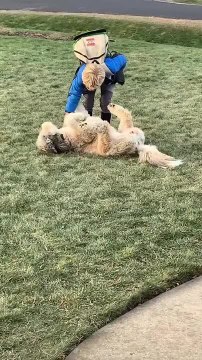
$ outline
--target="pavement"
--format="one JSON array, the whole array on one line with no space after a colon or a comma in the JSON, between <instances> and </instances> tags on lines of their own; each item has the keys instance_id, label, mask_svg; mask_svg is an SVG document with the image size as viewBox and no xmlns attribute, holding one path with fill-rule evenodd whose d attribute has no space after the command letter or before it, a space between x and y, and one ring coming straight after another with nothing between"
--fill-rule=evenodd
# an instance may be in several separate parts
<instances>
[{"instance_id":1,"label":"pavement","mask_svg":"<svg viewBox=\"0 0 202 360\"><path fill-rule=\"evenodd\" d=\"M66 357L66 360L202 360L202 276L165 293L139 306L98 331L74 350L70 355Z\"/></svg>"},{"instance_id":2,"label":"pavement","mask_svg":"<svg viewBox=\"0 0 202 360\"><path fill-rule=\"evenodd\" d=\"M177 19L202 20L202 6L198 5L182 4L177 4L170 1L163 0L159 1L155 0L102 0L100 1L92 0L19 0L0 0L0 10L22 10L59 12L78 13L95 13L104 14L127 15L157 17Z\"/></svg>"}]
</instances>

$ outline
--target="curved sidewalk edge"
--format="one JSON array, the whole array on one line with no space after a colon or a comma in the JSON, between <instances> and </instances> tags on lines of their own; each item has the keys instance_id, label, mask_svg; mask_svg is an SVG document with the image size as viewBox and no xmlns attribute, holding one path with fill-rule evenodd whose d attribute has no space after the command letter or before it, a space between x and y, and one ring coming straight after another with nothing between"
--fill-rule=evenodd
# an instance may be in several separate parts
<instances>
[{"instance_id":1,"label":"curved sidewalk edge","mask_svg":"<svg viewBox=\"0 0 202 360\"><path fill-rule=\"evenodd\" d=\"M201 276L161 295L139 306L98 331L92 336L77 347L70 355L66 357L66 360L202 360L202 276Z\"/></svg>"}]
</instances>

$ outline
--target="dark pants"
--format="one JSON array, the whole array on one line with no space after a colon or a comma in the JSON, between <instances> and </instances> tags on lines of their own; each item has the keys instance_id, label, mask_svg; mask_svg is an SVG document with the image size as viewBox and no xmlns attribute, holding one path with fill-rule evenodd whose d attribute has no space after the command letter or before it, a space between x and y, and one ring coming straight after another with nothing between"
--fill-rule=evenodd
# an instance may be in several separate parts
<instances>
[{"instance_id":1,"label":"dark pants","mask_svg":"<svg viewBox=\"0 0 202 360\"><path fill-rule=\"evenodd\" d=\"M111 114L108 109L107 107L111 101L113 94L114 89L114 85L108 84L103 84L101 87L101 96L100 101L101 113L101 117L102 119L107 121L110 122L111 118ZM95 95L96 91L91 91L85 90L84 94L83 92L84 100L83 105L90 115L92 116L93 109L94 105Z\"/></svg>"}]
</instances>

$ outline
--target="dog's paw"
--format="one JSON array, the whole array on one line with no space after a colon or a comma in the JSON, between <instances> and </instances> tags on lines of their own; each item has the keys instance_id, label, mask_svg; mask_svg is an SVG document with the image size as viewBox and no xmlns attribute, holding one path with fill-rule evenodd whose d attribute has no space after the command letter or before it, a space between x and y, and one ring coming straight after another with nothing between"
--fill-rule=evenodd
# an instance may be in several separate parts
<instances>
[{"instance_id":1,"label":"dog's paw","mask_svg":"<svg viewBox=\"0 0 202 360\"><path fill-rule=\"evenodd\" d=\"M111 103L107 106L108 110L109 110L115 107L117 105L113 103Z\"/></svg>"},{"instance_id":2,"label":"dog's paw","mask_svg":"<svg viewBox=\"0 0 202 360\"><path fill-rule=\"evenodd\" d=\"M87 126L88 125L87 122L83 121L79 124L80 129L81 128L83 128Z\"/></svg>"}]
</instances>

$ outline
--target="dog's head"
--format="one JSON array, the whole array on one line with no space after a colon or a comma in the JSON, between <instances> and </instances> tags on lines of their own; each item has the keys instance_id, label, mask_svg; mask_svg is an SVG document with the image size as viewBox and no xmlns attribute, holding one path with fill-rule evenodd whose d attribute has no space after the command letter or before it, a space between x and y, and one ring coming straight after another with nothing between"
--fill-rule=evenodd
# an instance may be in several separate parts
<instances>
[{"instance_id":1,"label":"dog's head","mask_svg":"<svg viewBox=\"0 0 202 360\"><path fill-rule=\"evenodd\" d=\"M51 122L44 122L41 126L40 132L36 142L36 145L39 151L41 152L57 154L70 151L71 147L71 144L68 138L63 136L63 135L55 125Z\"/></svg>"},{"instance_id":2,"label":"dog's head","mask_svg":"<svg viewBox=\"0 0 202 360\"><path fill-rule=\"evenodd\" d=\"M58 154L69 152L71 149L71 143L67 137L65 139L63 135L64 134L57 133L53 135L49 135L46 140L46 141L49 151L50 152Z\"/></svg>"}]
</instances>

